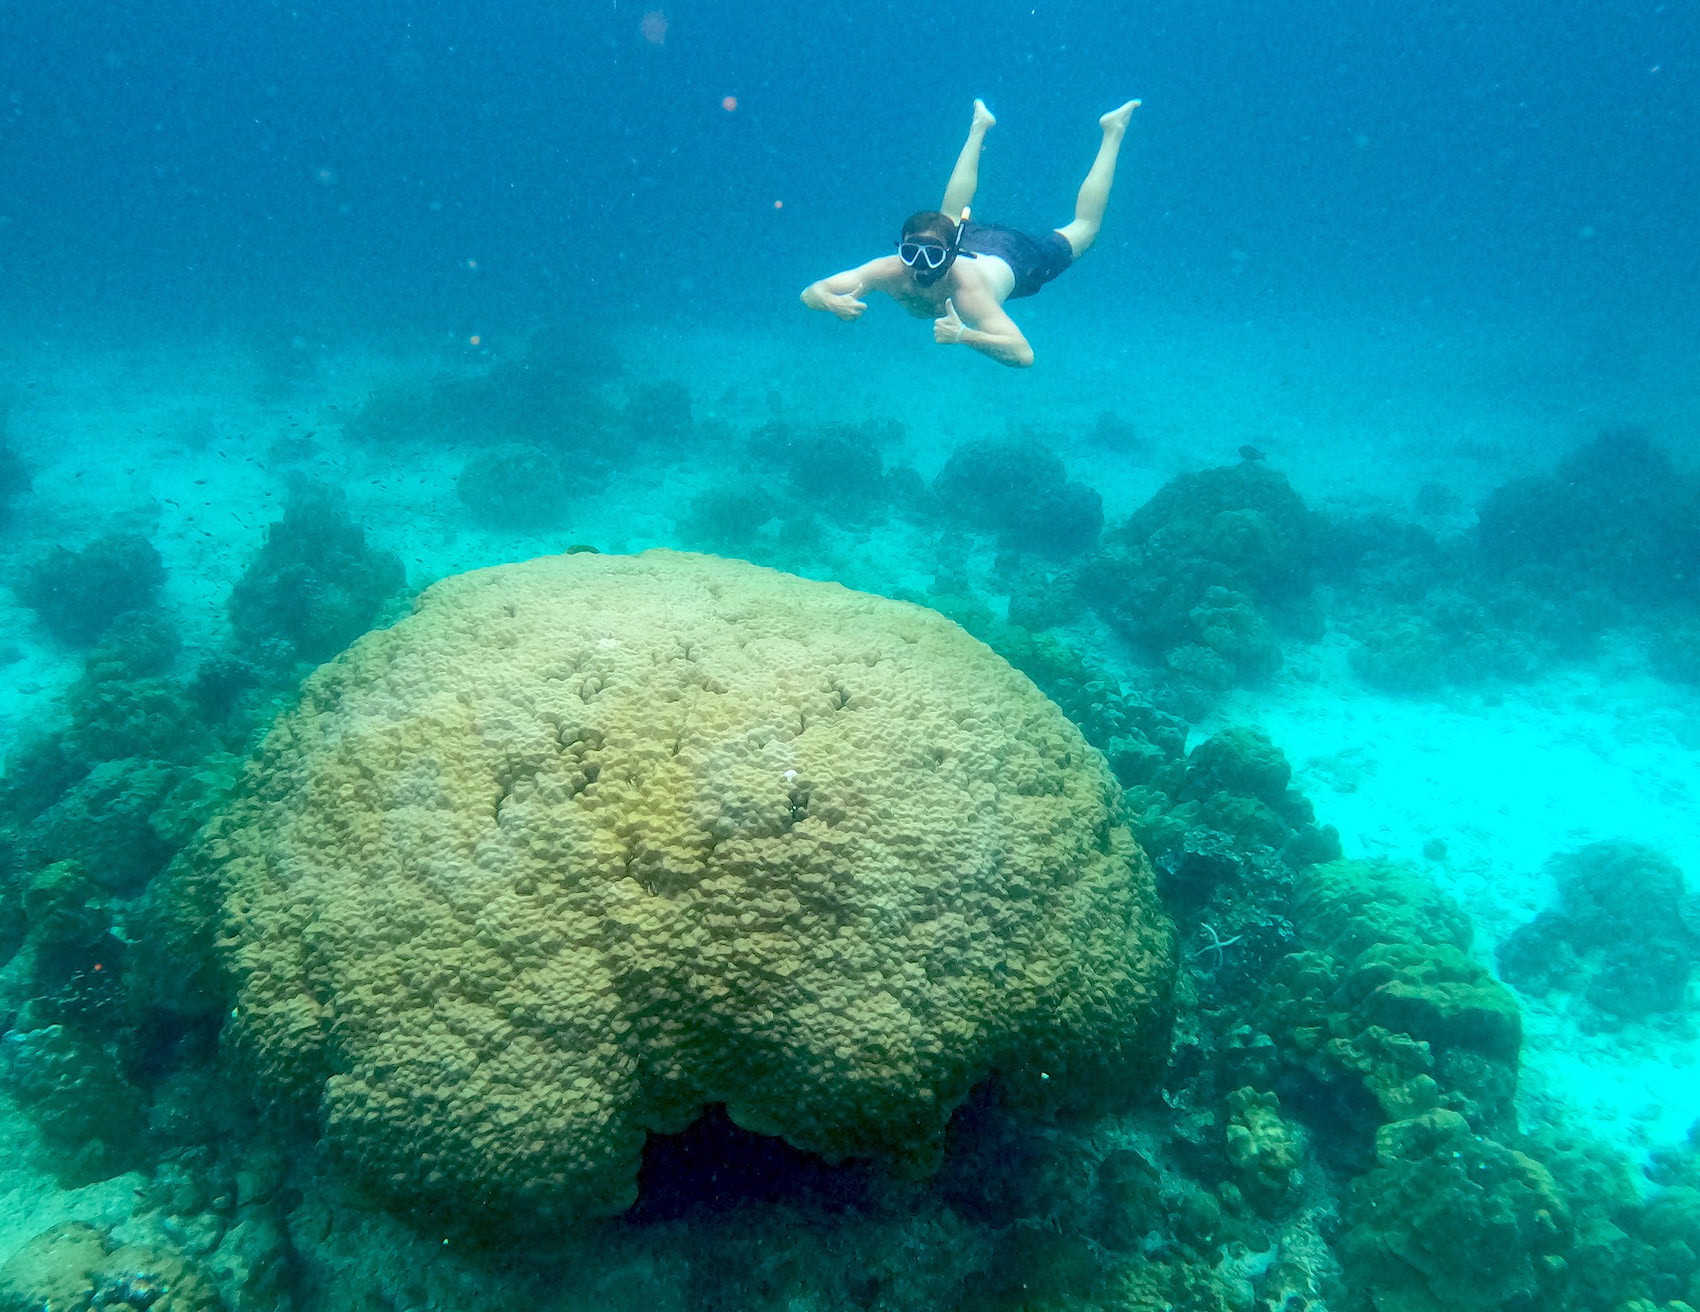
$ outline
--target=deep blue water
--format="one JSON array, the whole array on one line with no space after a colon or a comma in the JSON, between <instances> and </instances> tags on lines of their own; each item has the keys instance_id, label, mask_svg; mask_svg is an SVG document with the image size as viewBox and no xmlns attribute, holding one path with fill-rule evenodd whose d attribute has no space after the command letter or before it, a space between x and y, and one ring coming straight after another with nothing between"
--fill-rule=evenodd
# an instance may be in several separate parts
<instances>
[{"instance_id":1,"label":"deep blue water","mask_svg":"<svg viewBox=\"0 0 1700 1312\"><path fill-rule=\"evenodd\" d=\"M1692 3L1157 3L1138 6L998 0L956 6L819 3L664 4L665 41L644 39L645 3L365 4L10 3L0 49L4 301L14 333L100 324L119 334L262 322L286 312L415 331L433 319L451 332L488 314L604 308L689 322L784 315L803 282L885 249L902 214L935 202L976 93L1002 117L988 152L981 213L1034 227L1062 223L1096 141L1094 116L1131 96L1143 97L1101 252L1097 295L1143 305L1357 306L1388 317L1425 304L1587 317L1604 330L1678 320L1700 289L1700 216L1685 191L1700 167L1700 25Z\"/></svg>"}]
</instances>

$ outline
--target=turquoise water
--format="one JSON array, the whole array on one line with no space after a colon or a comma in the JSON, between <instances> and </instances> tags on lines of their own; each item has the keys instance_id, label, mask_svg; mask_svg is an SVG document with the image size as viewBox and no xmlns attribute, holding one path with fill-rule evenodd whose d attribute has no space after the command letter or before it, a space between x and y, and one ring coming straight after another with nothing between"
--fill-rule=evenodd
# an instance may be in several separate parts
<instances>
[{"instance_id":1,"label":"turquoise water","mask_svg":"<svg viewBox=\"0 0 1700 1312\"><path fill-rule=\"evenodd\" d=\"M1161 6L1130 15L1102 5L644 7L72 7L6 14L0 238L0 746L0 1306L907 1308L1640 1308L1700 1299L1694 960L1700 955L1700 529L1700 263L1687 181L1700 163L1700 27L1690 6ZM575 1216L564 1191L490 1183L513 1140L470 1138L469 1169L414 1196L379 1178L316 1097L360 1062L341 1047L334 951L314 1011L326 1065L280 1076L250 1048L237 955L249 904L201 826L290 775L282 748L240 771L314 670L452 575L585 547L609 558L660 547L711 553L939 611L1030 677L1113 772L1121 820L1150 855L1174 1021L1135 1082L1022 1103L1017 1069L1072 1042L1066 1018L966 1061L939 1160L904 1171L873 1148L833 1159L833 1061L778 1122L738 1124L736 1090L706 1088L692 1117L654 1114L630 1210ZM1068 221L1106 111L1137 96L1101 238L1053 285L1004 306L1034 350L1031 369L980 358L879 294L854 324L802 308L804 286L892 251L903 215L938 204L977 95L993 110L974 216L1039 232ZM409 869L454 883L413 812L415 781L375 807ZM425 1099L369 1129L421 1155L444 1119ZM407 716L423 763L460 759L451 722ZM703 1043L722 1060L756 1024L732 1003ZM722 817L743 805L730 769L692 799ZM999 948L934 966L935 977L1002 968ZM931 774L922 715L901 767ZM339 848L326 865L358 890L363 860ZM837 756L846 778L875 759L860 738ZM462 659L436 677L478 687L483 666ZM877 1007L845 1033L878 1049ZM962 866L1000 879L995 844ZM760 605L727 622L767 635ZM223 935L174 928L205 913Z\"/></svg>"}]
</instances>

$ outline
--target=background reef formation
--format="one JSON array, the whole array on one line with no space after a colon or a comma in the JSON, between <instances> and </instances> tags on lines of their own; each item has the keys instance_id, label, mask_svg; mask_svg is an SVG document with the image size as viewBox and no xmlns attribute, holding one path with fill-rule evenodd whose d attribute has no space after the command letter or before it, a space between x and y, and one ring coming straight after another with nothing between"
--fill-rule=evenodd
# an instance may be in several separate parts
<instances>
[{"instance_id":1,"label":"background reef formation","mask_svg":"<svg viewBox=\"0 0 1700 1312\"><path fill-rule=\"evenodd\" d=\"M993 652L932 611L713 557L651 552L636 557L560 556L450 578L421 594L411 618L365 638L314 676L262 745L238 798L173 868L154 904L175 926L172 972L199 952L217 968L182 991L186 1006L230 1008L226 1034L267 1093L286 1095L365 1182L393 1200L444 1213L480 1201L511 1221L616 1213L633 1202L646 1132L676 1133L717 1104L740 1126L833 1159L872 1158L910 1175L934 1168L951 1111L990 1074L1014 1105L1083 1106L1155 1083L1165 1052L1172 937L1110 769L1054 704Z\"/></svg>"}]
</instances>

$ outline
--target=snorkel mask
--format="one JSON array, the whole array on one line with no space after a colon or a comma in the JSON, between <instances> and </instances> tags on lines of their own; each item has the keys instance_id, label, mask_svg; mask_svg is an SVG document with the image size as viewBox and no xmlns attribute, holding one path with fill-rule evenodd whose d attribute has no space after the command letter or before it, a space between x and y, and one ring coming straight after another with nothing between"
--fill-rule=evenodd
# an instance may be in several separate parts
<instances>
[{"instance_id":1,"label":"snorkel mask","mask_svg":"<svg viewBox=\"0 0 1700 1312\"><path fill-rule=\"evenodd\" d=\"M909 270L912 280L921 287L929 287L937 283L949 269L959 254L965 226L971 210L964 206L948 245L932 233L905 233L898 244L899 258Z\"/></svg>"}]
</instances>

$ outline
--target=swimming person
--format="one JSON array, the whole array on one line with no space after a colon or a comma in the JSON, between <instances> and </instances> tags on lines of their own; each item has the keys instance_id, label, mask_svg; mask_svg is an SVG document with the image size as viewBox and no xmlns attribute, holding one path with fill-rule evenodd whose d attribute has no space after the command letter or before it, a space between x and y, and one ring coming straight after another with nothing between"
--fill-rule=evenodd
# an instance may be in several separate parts
<instances>
[{"instance_id":1,"label":"swimming person","mask_svg":"<svg viewBox=\"0 0 1700 1312\"><path fill-rule=\"evenodd\" d=\"M933 318L936 343L965 344L1006 365L1029 367L1035 358L1030 344L1002 306L1007 299L1031 296L1083 254L1096 240L1108 201L1123 137L1138 100L1130 101L1098 119L1103 135L1096 157L1078 193L1073 221L1041 237L998 225L971 221L969 208L978 184L979 160L986 132L997 122L982 100L976 99L969 133L950 176L940 210L914 213L904 222L896 255L883 256L811 284L800 297L807 308L829 311L846 322L859 318L867 306L860 296L867 291L885 292L917 317Z\"/></svg>"}]
</instances>

